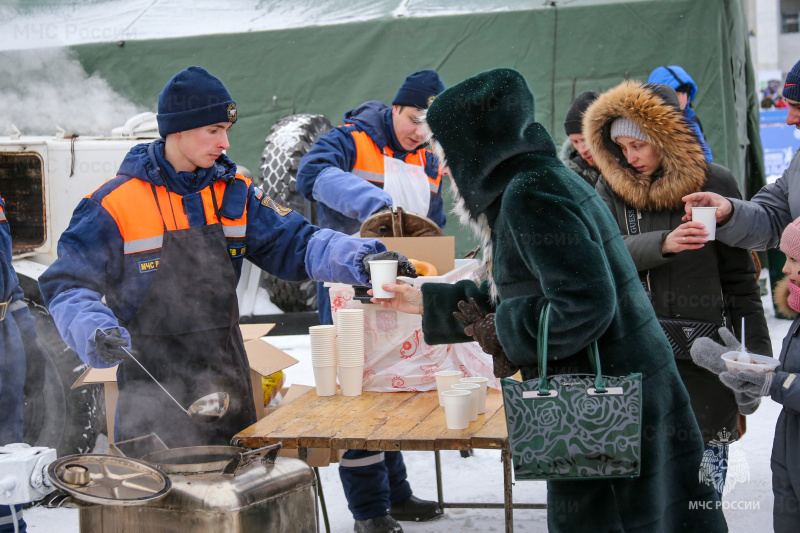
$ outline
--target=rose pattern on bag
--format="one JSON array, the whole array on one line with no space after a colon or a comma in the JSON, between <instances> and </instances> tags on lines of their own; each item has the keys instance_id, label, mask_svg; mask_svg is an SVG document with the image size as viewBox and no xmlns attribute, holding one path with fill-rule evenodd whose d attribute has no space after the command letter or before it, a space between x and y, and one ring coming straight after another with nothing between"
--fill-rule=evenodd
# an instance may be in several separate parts
<instances>
[{"instance_id":1,"label":"rose pattern on bag","mask_svg":"<svg viewBox=\"0 0 800 533\"><path fill-rule=\"evenodd\" d=\"M379 331L393 331L397 329L397 311L391 310L378 310L375 312L376 322L376 329Z\"/></svg>"},{"instance_id":2,"label":"rose pattern on bag","mask_svg":"<svg viewBox=\"0 0 800 533\"><path fill-rule=\"evenodd\" d=\"M557 397L523 398L523 392L531 391L538 392L538 379L521 382L509 379L502 380L509 439L516 479L563 479L593 477L631 477L639 474L641 455L640 443L641 425L641 374L636 374L626 377L606 377L608 387L623 387L624 395L590 396L586 391L594 386L594 375L554 376L548 380L550 388L557 391Z\"/></svg>"}]
</instances>

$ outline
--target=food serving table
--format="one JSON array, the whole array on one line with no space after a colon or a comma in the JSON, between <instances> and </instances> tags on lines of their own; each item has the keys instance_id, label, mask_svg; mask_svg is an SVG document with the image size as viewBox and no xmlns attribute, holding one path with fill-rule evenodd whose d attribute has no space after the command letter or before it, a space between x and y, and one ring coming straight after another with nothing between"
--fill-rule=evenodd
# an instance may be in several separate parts
<instances>
[{"instance_id":1,"label":"food serving table","mask_svg":"<svg viewBox=\"0 0 800 533\"><path fill-rule=\"evenodd\" d=\"M364 392L359 396L343 396L340 389L335 396L319 397L313 389L277 410L235 436L232 442L248 448L260 448L280 441L284 448L297 449L300 459L306 459L308 448L331 448L335 450L362 449L380 451L434 451L438 499L443 508L502 508L505 512L505 532L513 532L513 509L546 509L546 504L513 504L511 462L503 404L502 393L491 388L487 390L486 412L464 430L449 430L446 426L444 409L438 405L438 392ZM472 448L501 450L504 479L504 503L449 503L444 501L443 494L440 455L440 450L466 450Z\"/></svg>"}]
</instances>

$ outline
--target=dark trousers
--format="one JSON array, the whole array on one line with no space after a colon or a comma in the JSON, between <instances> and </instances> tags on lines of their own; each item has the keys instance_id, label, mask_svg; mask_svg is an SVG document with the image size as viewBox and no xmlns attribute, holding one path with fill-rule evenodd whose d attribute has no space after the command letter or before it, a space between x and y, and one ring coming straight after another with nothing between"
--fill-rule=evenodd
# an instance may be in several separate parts
<instances>
[{"instance_id":1,"label":"dark trousers","mask_svg":"<svg viewBox=\"0 0 800 533\"><path fill-rule=\"evenodd\" d=\"M400 502L410 497L412 493L407 477L406 470L401 452L383 452L360 450L347 450L343 456L338 470L349 508L356 520L364 520L388 514L392 504Z\"/></svg>"},{"instance_id":2,"label":"dark trousers","mask_svg":"<svg viewBox=\"0 0 800 533\"><path fill-rule=\"evenodd\" d=\"M0 505L0 533L12 533L15 531L13 522L14 518L11 513L10 506ZM22 516L22 505L16 505L14 506L19 529L18 528L19 533L23 533L27 532L26 524Z\"/></svg>"}]
</instances>

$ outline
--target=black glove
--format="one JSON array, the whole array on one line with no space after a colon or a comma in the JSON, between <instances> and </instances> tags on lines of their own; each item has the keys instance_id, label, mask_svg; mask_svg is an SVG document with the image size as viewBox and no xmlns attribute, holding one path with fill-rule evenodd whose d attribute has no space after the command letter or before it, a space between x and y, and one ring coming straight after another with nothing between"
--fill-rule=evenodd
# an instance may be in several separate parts
<instances>
[{"instance_id":1,"label":"black glove","mask_svg":"<svg viewBox=\"0 0 800 533\"><path fill-rule=\"evenodd\" d=\"M507 357L497 335L495 323L495 313L484 314L474 299L470 299L469 303L462 300L457 304L461 312L453 312L454 317L466 324L464 331L466 335L473 337L479 344L485 353L492 355L494 367L494 375L499 378L511 376L519 370L519 366L510 361Z\"/></svg>"},{"instance_id":2,"label":"black glove","mask_svg":"<svg viewBox=\"0 0 800 533\"><path fill-rule=\"evenodd\" d=\"M397 276L405 276L414 278L418 277L415 268L407 258L398 252L390 251L387 251L374 254L368 254L363 257L362 262L363 268L367 275L371 275L369 261L386 260L398 260L398 267Z\"/></svg>"},{"instance_id":3,"label":"black glove","mask_svg":"<svg viewBox=\"0 0 800 533\"><path fill-rule=\"evenodd\" d=\"M124 349L128 342L122 335L118 328L111 328L104 330L98 329L95 334L95 338L96 352L99 358L104 362L111 365L120 363L127 355Z\"/></svg>"},{"instance_id":4,"label":"black glove","mask_svg":"<svg viewBox=\"0 0 800 533\"><path fill-rule=\"evenodd\" d=\"M24 396L28 397L38 395L42 390L45 380L45 369L46 361L41 349L35 337L30 337L23 340L26 359L26 372L24 388Z\"/></svg>"}]
</instances>

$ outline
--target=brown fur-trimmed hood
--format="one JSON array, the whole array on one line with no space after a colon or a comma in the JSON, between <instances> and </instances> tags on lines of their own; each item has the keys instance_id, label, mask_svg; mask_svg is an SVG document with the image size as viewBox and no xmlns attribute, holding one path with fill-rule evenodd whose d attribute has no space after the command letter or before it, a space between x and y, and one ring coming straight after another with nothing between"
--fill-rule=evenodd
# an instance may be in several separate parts
<instances>
[{"instance_id":1,"label":"brown fur-trimmed hood","mask_svg":"<svg viewBox=\"0 0 800 533\"><path fill-rule=\"evenodd\" d=\"M800 314L789 306L788 300L790 295L788 284L788 277L784 277L776 283L773 289L773 300L779 312L785 316L792 318L796 317Z\"/></svg>"},{"instance_id":2,"label":"brown fur-trimmed hood","mask_svg":"<svg viewBox=\"0 0 800 533\"><path fill-rule=\"evenodd\" d=\"M708 166L701 146L693 130L683 117L679 107L671 102L674 91L667 86L645 85L637 81L628 80L602 94L585 112L583 118L583 133L596 163L609 186L627 204L637 209L658 211L683 208L682 197L690 193L700 191L705 182ZM617 117L624 117L635 123L662 157L662 166L655 180L641 174L628 164L619 147L610 137L611 124Z\"/></svg>"}]
</instances>

